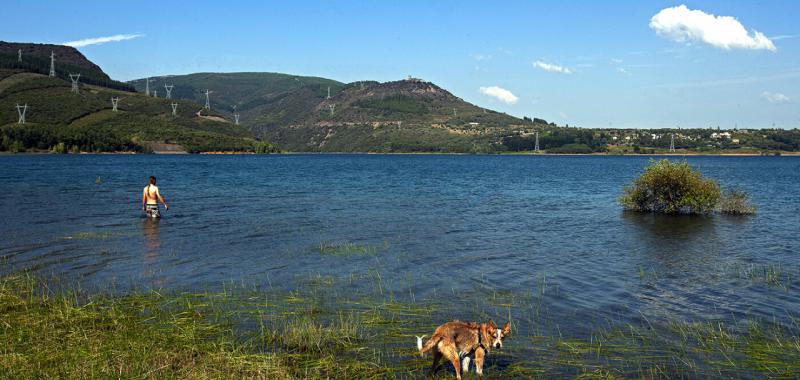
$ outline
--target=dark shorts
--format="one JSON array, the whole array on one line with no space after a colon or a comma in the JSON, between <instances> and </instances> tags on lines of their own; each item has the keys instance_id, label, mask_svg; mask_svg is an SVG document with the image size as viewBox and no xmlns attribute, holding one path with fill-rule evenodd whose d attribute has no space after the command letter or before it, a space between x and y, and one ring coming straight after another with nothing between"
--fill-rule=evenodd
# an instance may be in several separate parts
<instances>
[{"instance_id":1,"label":"dark shorts","mask_svg":"<svg viewBox=\"0 0 800 380\"><path fill-rule=\"evenodd\" d=\"M159 208L157 204L155 205L147 204L145 207L145 212L147 216L147 217L156 218L160 218L160 213Z\"/></svg>"}]
</instances>

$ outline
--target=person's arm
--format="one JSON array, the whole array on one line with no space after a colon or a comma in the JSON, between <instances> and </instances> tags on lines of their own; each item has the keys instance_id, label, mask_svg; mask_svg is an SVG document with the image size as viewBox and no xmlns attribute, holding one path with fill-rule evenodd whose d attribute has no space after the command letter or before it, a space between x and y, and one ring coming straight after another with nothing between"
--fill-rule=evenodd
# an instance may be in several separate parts
<instances>
[{"instance_id":1,"label":"person's arm","mask_svg":"<svg viewBox=\"0 0 800 380\"><path fill-rule=\"evenodd\" d=\"M142 200L141 204L142 210L145 210L146 198L146 189L147 188L143 189Z\"/></svg>"},{"instance_id":2,"label":"person's arm","mask_svg":"<svg viewBox=\"0 0 800 380\"><path fill-rule=\"evenodd\" d=\"M169 207L168 206L165 202L162 196L161 195L159 190L156 190L156 193L157 197L165 207L166 210L167 208L167 211Z\"/></svg>"}]
</instances>

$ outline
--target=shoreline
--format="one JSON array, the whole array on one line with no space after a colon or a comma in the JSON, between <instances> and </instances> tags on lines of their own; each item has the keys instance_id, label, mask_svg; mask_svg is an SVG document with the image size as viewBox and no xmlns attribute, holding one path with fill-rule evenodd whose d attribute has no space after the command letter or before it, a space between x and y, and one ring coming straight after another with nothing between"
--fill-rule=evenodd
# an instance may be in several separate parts
<instances>
[{"instance_id":1,"label":"shoreline","mask_svg":"<svg viewBox=\"0 0 800 380\"><path fill-rule=\"evenodd\" d=\"M697 157L800 157L800 152L776 152L780 154L770 153L766 154L749 152L745 153L701 153L697 152L675 153L624 153L620 154L598 153L543 153L521 152L476 153L454 152L303 152L299 151L272 153L265 153L226 151L213 151L192 153L188 152L136 152L132 151L100 152L60 153L52 153L45 151L39 152L0 152L0 156L27 155L152 155L445 155L464 156L468 155L475 156L596 156L608 156L612 157L629 156L674 157L684 157L688 156Z\"/></svg>"}]
</instances>

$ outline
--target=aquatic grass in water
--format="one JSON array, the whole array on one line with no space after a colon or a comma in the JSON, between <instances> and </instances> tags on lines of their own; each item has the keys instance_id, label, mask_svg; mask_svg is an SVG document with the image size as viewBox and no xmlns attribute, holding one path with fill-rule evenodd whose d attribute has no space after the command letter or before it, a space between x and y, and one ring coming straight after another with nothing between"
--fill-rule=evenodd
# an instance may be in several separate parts
<instances>
[{"instance_id":1,"label":"aquatic grass in water","mask_svg":"<svg viewBox=\"0 0 800 380\"><path fill-rule=\"evenodd\" d=\"M492 351L485 373L494 378L537 378L576 377L590 379L624 378L727 377L755 377L792 378L800 375L800 324L783 326L755 320L730 326L720 321L647 321L640 325L615 322L579 338L547 322L547 315L535 316L522 311L538 307L544 315L547 309L535 291L524 294L480 288L458 300L416 299L412 302L397 297L390 291L351 292L348 285L353 281L376 281L368 275L333 280L345 286L302 287L292 291L263 290L242 284L223 284L221 291L174 293L139 291L114 297L84 295L74 291L52 292L40 280L21 273L0 278L0 339L7 344L0 348L0 373L13 378L61 377L66 378L365 378L423 378L430 364L430 357L420 358L414 346L414 335L429 334L438 325L465 310L487 319L512 318L515 327L504 349ZM536 334L528 336L519 333L522 324L537 325ZM435 378L452 378L452 370L445 365Z\"/></svg>"},{"instance_id":2,"label":"aquatic grass in water","mask_svg":"<svg viewBox=\"0 0 800 380\"><path fill-rule=\"evenodd\" d=\"M318 248L320 253L326 255L373 255L381 251L388 249L388 242L384 242L382 246L362 245L356 244L349 242L341 242L343 243L328 241L323 241L319 243Z\"/></svg>"}]
</instances>

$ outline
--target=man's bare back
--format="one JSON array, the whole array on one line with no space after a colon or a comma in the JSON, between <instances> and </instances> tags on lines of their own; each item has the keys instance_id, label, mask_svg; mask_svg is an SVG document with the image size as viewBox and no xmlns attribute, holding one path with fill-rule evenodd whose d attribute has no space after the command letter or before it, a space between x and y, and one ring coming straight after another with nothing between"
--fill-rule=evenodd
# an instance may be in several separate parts
<instances>
[{"instance_id":1,"label":"man's bare back","mask_svg":"<svg viewBox=\"0 0 800 380\"><path fill-rule=\"evenodd\" d=\"M160 193L158 188L155 183L156 182L155 177L150 176L148 185L144 187L142 198L142 209L148 216L156 218L160 217L160 213L158 209L158 202L160 201L168 211L168 207Z\"/></svg>"}]
</instances>

